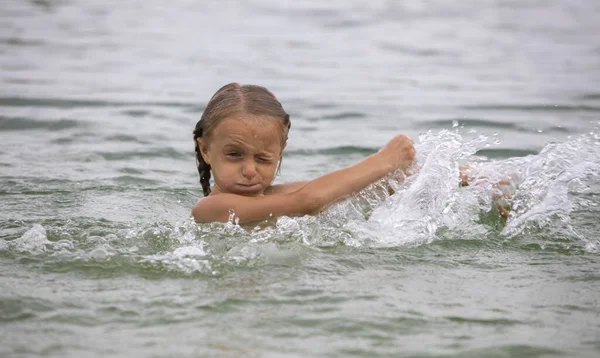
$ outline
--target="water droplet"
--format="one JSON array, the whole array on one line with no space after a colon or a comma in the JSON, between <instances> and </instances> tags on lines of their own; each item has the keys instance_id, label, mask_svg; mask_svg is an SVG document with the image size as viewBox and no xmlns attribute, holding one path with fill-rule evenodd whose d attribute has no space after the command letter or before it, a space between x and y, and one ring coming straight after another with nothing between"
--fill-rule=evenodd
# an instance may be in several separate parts
<instances>
[{"instance_id":1,"label":"water droplet","mask_svg":"<svg viewBox=\"0 0 600 358\"><path fill-rule=\"evenodd\" d=\"M459 126L459 124L457 120L453 120L452 125L453 128L455 128Z\"/></svg>"},{"instance_id":2,"label":"water droplet","mask_svg":"<svg viewBox=\"0 0 600 358\"><path fill-rule=\"evenodd\" d=\"M273 213L269 213L269 217L272 217L273 215Z\"/></svg>"},{"instance_id":3,"label":"water droplet","mask_svg":"<svg viewBox=\"0 0 600 358\"><path fill-rule=\"evenodd\" d=\"M542 133L544 131L540 129L537 130L538 133Z\"/></svg>"}]
</instances>

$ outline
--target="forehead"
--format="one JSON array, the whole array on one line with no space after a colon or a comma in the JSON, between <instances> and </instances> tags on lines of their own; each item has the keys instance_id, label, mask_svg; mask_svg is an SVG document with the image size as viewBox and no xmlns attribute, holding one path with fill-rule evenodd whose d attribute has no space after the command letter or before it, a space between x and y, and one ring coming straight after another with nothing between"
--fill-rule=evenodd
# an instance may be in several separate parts
<instances>
[{"instance_id":1,"label":"forehead","mask_svg":"<svg viewBox=\"0 0 600 358\"><path fill-rule=\"evenodd\" d=\"M212 141L219 141L223 140L239 142L251 142L268 146L273 145L281 146L282 138L282 126L277 119L269 117L234 116L223 120L217 124L210 135Z\"/></svg>"}]
</instances>

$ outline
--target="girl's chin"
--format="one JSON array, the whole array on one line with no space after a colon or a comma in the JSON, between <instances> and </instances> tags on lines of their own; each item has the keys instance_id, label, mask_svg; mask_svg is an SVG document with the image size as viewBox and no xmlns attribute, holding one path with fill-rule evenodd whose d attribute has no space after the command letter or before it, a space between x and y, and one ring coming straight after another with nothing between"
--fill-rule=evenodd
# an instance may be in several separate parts
<instances>
[{"instance_id":1,"label":"girl's chin","mask_svg":"<svg viewBox=\"0 0 600 358\"><path fill-rule=\"evenodd\" d=\"M261 184L249 185L243 185L237 184L232 188L231 193L232 193L245 196L259 196L263 194L264 190L264 189Z\"/></svg>"}]
</instances>

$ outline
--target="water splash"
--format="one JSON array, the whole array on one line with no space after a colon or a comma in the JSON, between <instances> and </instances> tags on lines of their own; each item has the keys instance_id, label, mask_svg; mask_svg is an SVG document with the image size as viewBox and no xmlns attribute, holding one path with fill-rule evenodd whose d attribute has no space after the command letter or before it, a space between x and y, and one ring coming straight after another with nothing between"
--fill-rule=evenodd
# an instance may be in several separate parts
<instances>
[{"instance_id":1,"label":"water splash","mask_svg":"<svg viewBox=\"0 0 600 358\"><path fill-rule=\"evenodd\" d=\"M588 237L573 224L574 214L581 216L592 211L596 211L599 202L598 179L600 172L600 140L594 132L568 142L548 144L538 155L511 161L512 164L519 167L523 173L523 180L513 198L513 211L506 226L501 233L508 237L514 237L531 229L542 229L557 230L564 235L581 240L590 251L597 251L598 245L598 239L594 237Z\"/></svg>"},{"instance_id":2,"label":"water splash","mask_svg":"<svg viewBox=\"0 0 600 358\"><path fill-rule=\"evenodd\" d=\"M385 246L412 243L425 243L439 238L440 229L472 233L466 237L479 236L494 229L481 223L481 214L492 211L497 198L502 198L512 209L505 226L499 233L500 237L513 238L533 228L537 230L547 227L555 234L559 232L563 235L579 241L589 249L596 250L598 239L587 237L571 224L572 214L593 208L599 201L598 192L593 193L592 184L597 186L600 169L600 142L596 134L585 135L569 142L547 145L538 155L494 161L488 161L483 158L473 157L474 149L485 147L486 138L481 137L465 142L457 133L442 132L435 134L429 134L423 137L416 150L422 154L416 159L421 168L418 175L407 180L404 190L399 191L374 210L366 227L378 237L378 243ZM475 179L469 187L462 188L457 185L458 164L465 160L471 160L471 174ZM497 184L504 179L509 179L512 185L507 187ZM503 198L505 192L511 193L511 199Z\"/></svg>"},{"instance_id":3,"label":"water splash","mask_svg":"<svg viewBox=\"0 0 600 358\"><path fill-rule=\"evenodd\" d=\"M596 252L600 246L595 234L586 232L582 216L595 217L600 199L600 183L597 178L600 171L600 140L595 132L561 144L550 143L537 155L491 161L475 155L477 151L488 146L486 135L465 139L458 132L443 131L436 133L430 132L422 136L417 144L416 173L401 183L391 183L396 193L387 198L373 195L374 187L369 188L358 197L335 205L319 217L317 231L305 222L298 222L304 231L327 239L316 239L312 234L309 243L320 245L333 245L341 243L353 246L367 245L389 247L411 244L422 244L441 239L458 238L481 240L491 237L501 240L510 240L526 234L546 241L559 237L574 242L589 252ZM471 184L465 188L459 185L459 164L470 164L469 174L472 178ZM506 222L494 209L498 203L512 209ZM510 184L501 184L508 179Z\"/></svg>"},{"instance_id":4,"label":"water splash","mask_svg":"<svg viewBox=\"0 0 600 358\"><path fill-rule=\"evenodd\" d=\"M398 191L373 211L367 227L372 231L377 232L379 244L387 246L419 242L427 242L434 238L436 233L440 227L445 226L451 229L461 223L460 214L455 205L460 196L459 187L459 176L458 165L460 161L473 154L481 143L485 143L487 138L479 137L464 144L457 133L443 131L436 134L428 133L420 138L420 143L417 147L417 153L416 164L418 173L407 178L402 191Z\"/></svg>"},{"instance_id":5,"label":"water splash","mask_svg":"<svg viewBox=\"0 0 600 358\"><path fill-rule=\"evenodd\" d=\"M36 224L24 233L22 236L15 240L6 243L6 248L18 252L24 252L35 255L39 255L52 249L54 244L48 240L46 230L42 225Z\"/></svg>"}]
</instances>

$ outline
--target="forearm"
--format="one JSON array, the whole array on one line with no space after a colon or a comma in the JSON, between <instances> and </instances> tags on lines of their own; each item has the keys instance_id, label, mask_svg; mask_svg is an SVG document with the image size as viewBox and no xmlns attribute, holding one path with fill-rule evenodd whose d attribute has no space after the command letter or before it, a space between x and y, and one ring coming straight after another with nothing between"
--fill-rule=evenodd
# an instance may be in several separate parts
<instances>
[{"instance_id":1,"label":"forearm","mask_svg":"<svg viewBox=\"0 0 600 358\"><path fill-rule=\"evenodd\" d=\"M322 176L311 181L305 186L295 193L300 200L304 203L307 214L312 214L321 210L333 203L365 188L374 182L382 178L394 169L377 153L370 156L358 163Z\"/></svg>"}]
</instances>

